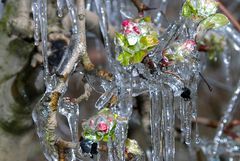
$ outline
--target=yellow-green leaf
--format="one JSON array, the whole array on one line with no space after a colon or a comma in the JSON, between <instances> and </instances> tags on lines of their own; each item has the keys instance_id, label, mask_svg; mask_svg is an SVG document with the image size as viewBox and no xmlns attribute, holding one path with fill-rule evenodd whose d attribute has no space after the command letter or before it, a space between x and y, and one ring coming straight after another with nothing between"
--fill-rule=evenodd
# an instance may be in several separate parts
<instances>
[{"instance_id":1,"label":"yellow-green leaf","mask_svg":"<svg viewBox=\"0 0 240 161\"><path fill-rule=\"evenodd\" d=\"M128 42L126 38L123 34L116 32L116 37L120 46L126 46L127 47L128 46Z\"/></svg>"},{"instance_id":2,"label":"yellow-green leaf","mask_svg":"<svg viewBox=\"0 0 240 161\"><path fill-rule=\"evenodd\" d=\"M130 64L130 60L132 56L133 55L125 51L123 51L124 52L117 57L118 62L119 60L123 66L128 66Z\"/></svg>"},{"instance_id":3,"label":"yellow-green leaf","mask_svg":"<svg viewBox=\"0 0 240 161\"><path fill-rule=\"evenodd\" d=\"M190 17L196 15L197 15L197 9L194 8L190 0L185 0L187 1L183 4L182 11L182 16L186 17Z\"/></svg>"},{"instance_id":4,"label":"yellow-green leaf","mask_svg":"<svg viewBox=\"0 0 240 161\"><path fill-rule=\"evenodd\" d=\"M147 16L143 18L144 22L146 22L151 23L152 21L151 22L151 17L149 16Z\"/></svg>"},{"instance_id":5,"label":"yellow-green leaf","mask_svg":"<svg viewBox=\"0 0 240 161\"><path fill-rule=\"evenodd\" d=\"M202 21L201 22L199 25L200 30L216 29L217 28L227 25L229 22L228 18L224 15L219 13L215 14L214 14L210 16Z\"/></svg>"},{"instance_id":6,"label":"yellow-green leaf","mask_svg":"<svg viewBox=\"0 0 240 161\"><path fill-rule=\"evenodd\" d=\"M147 51L145 51L141 50L141 51L135 53L131 60L131 63L134 64L142 62L142 61L147 54Z\"/></svg>"},{"instance_id":7,"label":"yellow-green leaf","mask_svg":"<svg viewBox=\"0 0 240 161\"><path fill-rule=\"evenodd\" d=\"M140 43L141 49L146 49L157 45L158 43L159 42L157 37L152 35L146 35L148 36L144 36L140 38Z\"/></svg>"}]
</instances>

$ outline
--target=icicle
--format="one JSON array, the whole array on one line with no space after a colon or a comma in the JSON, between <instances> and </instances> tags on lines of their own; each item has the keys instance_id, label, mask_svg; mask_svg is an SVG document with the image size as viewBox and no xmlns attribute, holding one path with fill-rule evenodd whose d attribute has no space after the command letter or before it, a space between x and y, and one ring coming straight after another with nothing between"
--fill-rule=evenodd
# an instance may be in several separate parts
<instances>
[{"instance_id":1,"label":"icicle","mask_svg":"<svg viewBox=\"0 0 240 161\"><path fill-rule=\"evenodd\" d=\"M166 0L160 0L160 3L159 1L151 2L150 3L149 7L150 6L154 6L155 8L159 8L155 11L158 11L153 15L155 15L153 21L158 28L160 29L160 27L164 27L168 26L168 21L165 14L166 14L166 10L168 3L168 1Z\"/></svg>"},{"instance_id":2,"label":"icicle","mask_svg":"<svg viewBox=\"0 0 240 161\"><path fill-rule=\"evenodd\" d=\"M78 137L78 133L79 115L79 107L77 103L75 103L71 102L68 98L63 98L63 100L60 104L59 113L63 115L67 118L71 136L71 141L76 143L79 142ZM70 159L71 161L75 161L76 159L75 149L71 149L71 154Z\"/></svg>"},{"instance_id":3,"label":"icicle","mask_svg":"<svg viewBox=\"0 0 240 161\"><path fill-rule=\"evenodd\" d=\"M117 94L117 89L118 88L114 87L112 88L109 90L108 90L100 96L100 98L96 101L95 106L98 110L101 110L109 101L112 97L112 96Z\"/></svg>"},{"instance_id":4,"label":"icicle","mask_svg":"<svg viewBox=\"0 0 240 161\"><path fill-rule=\"evenodd\" d=\"M122 20L123 19L133 19L135 17L132 11L130 11L128 1L124 0L119 0L118 5L119 3L120 8L120 12Z\"/></svg>"},{"instance_id":5,"label":"icicle","mask_svg":"<svg viewBox=\"0 0 240 161\"><path fill-rule=\"evenodd\" d=\"M179 111L180 109L179 113L180 111L180 115L179 118L180 116L179 120L180 118L180 123L181 137L181 142L184 142L184 137L185 131L184 124L185 112L184 108L185 110L185 106L183 105L185 105L185 101L181 98L180 99Z\"/></svg>"},{"instance_id":6,"label":"icicle","mask_svg":"<svg viewBox=\"0 0 240 161\"><path fill-rule=\"evenodd\" d=\"M185 101L184 104L184 115L185 113L184 120L184 130L185 142L187 145L191 144L191 138L192 130L191 123L192 119L191 121L192 115L192 103L190 102Z\"/></svg>"},{"instance_id":7,"label":"icicle","mask_svg":"<svg viewBox=\"0 0 240 161\"><path fill-rule=\"evenodd\" d=\"M37 126L37 133L39 137L43 151L45 156L48 160L57 161L58 155L58 153L54 142L51 141L53 141L55 136L53 135L54 133L54 129L49 127L48 122L48 120L53 118L57 116L52 114L51 114L49 105L50 97L50 93L45 93L41 99L37 104L36 107L33 112L33 119L35 123Z\"/></svg>"},{"instance_id":8,"label":"icicle","mask_svg":"<svg viewBox=\"0 0 240 161\"><path fill-rule=\"evenodd\" d=\"M57 0L57 13L59 17L62 17L63 15L63 10L66 2L65 1L67 0Z\"/></svg>"},{"instance_id":9,"label":"icicle","mask_svg":"<svg viewBox=\"0 0 240 161\"><path fill-rule=\"evenodd\" d=\"M39 45L40 37L40 28L39 13L39 9L38 0L33 0L32 5L32 9L34 24L34 35L35 45Z\"/></svg>"},{"instance_id":10,"label":"icicle","mask_svg":"<svg viewBox=\"0 0 240 161\"><path fill-rule=\"evenodd\" d=\"M72 33L74 34L78 34L79 32L77 21L77 14L75 6L72 0L66 0L67 5L71 20L72 26Z\"/></svg>"},{"instance_id":11,"label":"icicle","mask_svg":"<svg viewBox=\"0 0 240 161\"><path fill-rule=\"evenodd\" d=\"M189 84L191 84L191 98L190 102L192 111L191 114L191 121L194 125L194 127L193 132L195 133L194 138L195 144L199 144L200 142L199 132L197 120L197 90L199 79L198 73L197 75L196 73L194 77L193 75L193 81ZM196 71L198 71L197 69Z\"/></svg>"},{"instance_id":12,"label":"icicle","mask_svg":"<svg viewBox=\"0 0 240 161\"><path fill-rule=\"evenodd\" d=\"M127 138L128 122L126 121L118 121L116 127L115 132L116 140L114 141L115 143L115 147L117 150L117 159L118 157L117 161L125 161L125 141Z\"/></svg>"},{"instance_id":13,"label":"icicle","mask_svg":"<svg viewBox=\"0 0 240 161\"><path fill-rule=\"evenodd\" d=\"M108 161L114 161L114 158L113 153L114 155L113 146L113 142L111 138L110 136L107 144L108 150Z\"/></svg>"},{"instance_id":14,"label":"icicle","mask_svg":"<svg viewBox=\"0 0 240 161\"><path fill-rule=\"evenodd\" d=\"M192 109L193 107L192 112L192 121L193 121L195 125L194 124L195 130L194 128L195 134L195 143L198 144L200 143L200 139L198 126L197 119L197 109L195 103L196 105L196 102L193 102L194 106L193 104Z\"/></svg>"},{"instance_id":15,"label":"icicle","mask_svg":"<svg viewBox=\"0 0 240 161\"><path fill-rule=\"evenodd\" d=\"M239 98L240 90L240 79L237 85L237 87L229 103L225 112L224 111L224 115L221 120L217 130L216 134L214 138L214 149L213 154L215 155L217 153L218 147L220 143L222 135L223 135L224 130L226 126L227 125L228 125L232 118L235 111L238 106L237 107L237 103L240 97Z\"/></svg>"},{"instance_id":16,"label":"icicle","mask_svg":"<svg viewBox=\"0 0 240 161\"><path fill-rule=\"evenodd\" d=\"M233 47L236 51L240 51L240 44L239 46L240 42L240 39L239 32L234 29L235 28L231 26L227 26L225 30L223 27L223 29L226 33L228 35L228 39L230 40Z\"/></svg>"},{"instance_id":17,"label":"icicle","mask_svg":"<svg viewBox=\"0 0 240 161\"><path fill-rule=\"evenodd\" d=\"M47 87L48 81L49 72L48 65L48 57L47 53L48 49L47 42L48 44L48 35L47 37L48 32L47 27L48 29L47 20L47 0L38 0L39 12L38 14L39 18L38 17L40 24L41 37L42 43L42 52L44 64L45 75L45 79L47 84L46 85Z\"/></svg>"},{"instance_id":18,"label":"icicle","mask_svg":"<svg viewBox=\"0 0 240 161\"><path fill-rule=\"evenodd\" d=\"M119 102L116 109L114 111L118 116L119 118L117 122L115 133L116 134L115 147L117 150L118 161L125 161L125 142L127 138L128 126L128 121L132 113L132 108L133 104L132 99L132 76L130 75L118 75L117 80L118 82L116 83L120 86L118 88L119 96L118 94Z\"/></svg>"},{"instance_id":19,"label":"icicle","mask_svg":"<svg viewBox=\"0 0 240 161\"><path fill-rule=\"evenodd\" d=\"M90 11L92 6L92 0L86 0L86 10Z\"/></svg>"},{"instance_id":20,"label":"icicle","mask_svg":"<svg viewBox=\"0 0 240 161\"><path fill-rule=\"evenodd\" d=\"M163 160L162 147L162 132L163 128L161 123L162 109L162 104L161 106L162 100L162 96L160 90L161 89L155 88L151 89L150 90L151 108L150 115L151 134L152 150L152 161L159 161Z\"/></svg>"},{"instance_id":21,"label":"icicle","mask_svg":"<svg viewBox=\"0 0 240 161\"><path fill-rule=\"evenodd\" d=\"M97 12L100 18L100 26L102 34L103 35L105 48L107 55L108 60L110 64L112 63L112 59L111 46L109 35L108 33L109 29L108 16L106 12L106 1L104 0L95 0L95 5L97 9Z\"/></svg>"},{"instance_id":22,"label":"icicle","mask_svg":"<svg viewBox=\"0 0 240 161\"><path fill-rule=\"evenodd\" d=\"M174 134L175 128L175 117L174 102L173 91L169 88L163 87L162 92L163 97L162 102L163 100L163 118L161 119L164 119L164 161L174 161L175 151L175 138Z\"/></svg>"},{"instance_id":23,"label":"icicle","mask_svg":"<svg viewBox=\"0 0 240 161\"><path fill-rule=\"evenodd\" d=\"M225 52L222 54L222 57L224 65L225 70L226 78L227 83L230 84L230 63L229 56L227 54L229 53Z\"/></svg>"}]
</instances>

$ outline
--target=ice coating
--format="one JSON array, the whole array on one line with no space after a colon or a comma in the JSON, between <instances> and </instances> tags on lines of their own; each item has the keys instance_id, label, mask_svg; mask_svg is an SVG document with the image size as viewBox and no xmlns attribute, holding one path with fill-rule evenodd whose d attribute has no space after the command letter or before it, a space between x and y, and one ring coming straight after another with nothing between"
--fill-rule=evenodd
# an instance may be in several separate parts
<instances>
[{"instance_id":1,"label":"ice coating","mask_svg":"<svg viewBox=\"0 0 240 161\"><path fill-rule=\"evenodd\" d=\"M114 58L112 50L112 45L109 35L109 21L113 20L110 16L113 8L116 11L117 6L111 6L117 2L111 3L111 1L95 0L97 12L100 18L100 26L109 63L112 67L114 78L110 84L106 83L104 89L105 91L95 104L98 110L103 109L109 102L114 95L118 98L117 103L111 108L112 112L118 116L116 123L115 131L116 139L107 138L108 154L109 161L117 160L122 161L127 160L125 155L128 127L128 122L131 116L133 103L132 97L146 92L150 92L151 106L151 129L152 151L152 157L154 161L164 160L169 161L173 161L175 156L175 141L174 137L175 119L175 103L179 105L181 128L183 139L187 145L191 145L194 132L195 134L195 142L199 144L198 128L197 123L192 130L192 122L197 122L197 112L196 101L197 85L199 81L198 75L200 71L198 57L199 53L196 49L195 34L196 30L195 25L191 26L188 21L182 20L174 24L169 26L165 33L161 35L156 35L155 27L162 24L153 24L145 22L140 23L123 20L122 25L126 37L130 47L134 46L139 41L139 35L148 36L152 33L156 36L155 40L148 37L142 41L147 43L140 47L144 47L154 49L145 55L133 65L122 67ZM34 36L37 45L41 37L43 47L44 64L47 83L47 91L40 101L33 114L34 120L38 128L38 134L45 150L45 155L48 160L58 160L58 151L53 142L56 139L54 133L56 126L49 123L56 121L56 115L51 102L54 94L58 94L57 103L59 113L67 117L71 135L71 143L79 143L77 131L79 112L78 106L68 99L67 103L63 96L67 87L67 83L68 79L64 80L59 77L67 78L72 73L79 61L79 53L84 53L86 48L85 44L79 35L79 29L78 18L85 15L78 15L73 0L57 0L58 16L62 17L64 8L67 7L71 20L72 27L70 43L66 50L57 70L57 74L50 76L48 71L47 54L47 0L33 0L33 4L32 8L35 25L35 31ZM109 130L109 126L104 120L100 120L96 125L97 133L106 134ZM81 148L71 148L68 160L79 160L79 153L81 153ZM214 5L209 5L207 9L212 9L211 12L205 11L203 7L201 14L206 15L215 11ZM132 19L130 12L121 9L121 12ZM161 1L165 4L161 10L165 10L167 1ZM88 1L87 5L89 10L91 7L91 1ZM227 61L227 57L222 57L225 61L226 66L229 65ZM101 153L98 153L97 159L101 161ZM127 3L121 2L121 6L127 6ZM116 52L119 56L119 48L116 47ZM233 31L227 28L230 35ZM237 36L233 41L238 42ZM144 160L137 157L136 160ZM152 41L154 45L147 42ZM132 52L131 47L128 53ZM150 58L147 62L145 58ZM220 131L218 137L222 135ZM93 140L98 142L101 140Z\"/></svg>"}]
</instances>

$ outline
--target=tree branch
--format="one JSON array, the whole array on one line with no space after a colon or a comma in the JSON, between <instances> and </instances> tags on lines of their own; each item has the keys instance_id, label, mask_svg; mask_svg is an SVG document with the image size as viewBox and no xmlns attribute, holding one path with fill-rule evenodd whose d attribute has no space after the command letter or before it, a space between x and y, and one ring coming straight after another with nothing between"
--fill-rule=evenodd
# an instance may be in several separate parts
<instances>
[{"instance_id":1,"label":"tree branch","mask_svg":"<svg viewBox=\"0 0 240 161\"><path fill-rule=\"evenodd\" d=\"M143 14L143 12L148 10L157 9L155 8L151 8L146 5L140 0L131 0L138 10L139 14Z\"/></svg>"}]
</instances>

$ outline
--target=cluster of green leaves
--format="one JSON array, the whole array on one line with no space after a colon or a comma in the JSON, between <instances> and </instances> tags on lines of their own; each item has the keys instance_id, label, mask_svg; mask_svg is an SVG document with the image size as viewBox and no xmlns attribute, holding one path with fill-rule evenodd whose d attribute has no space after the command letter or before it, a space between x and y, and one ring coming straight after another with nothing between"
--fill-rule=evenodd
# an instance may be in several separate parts
<instances>
[{"instance_id":1,"label":"cluster of green leaves","mask_svg":"<svg viewBox=\"0 0 240 161\"><path fill-rule=\"evenodd\" d=\"M113 140L115 139L115 132L116 122L109 132L105 133L97 132L98 131L93 131L93 130L89 128L84 130L83 135L84 138L87 139L91 140L95 142L96 142L102 141L107 142L111 136L112 141Z\"/></svg>"},{"instance_id":2,"label":"cluster of green leaves","mask_svg":"<svg viewBox=\"0 0 240 161\"><path fill-rule=\"evenodd\" d=\"M127 66L131 64L133 64L140 63L144 58L158 43L158 36L156 32L152 32L151 34L147 35L140 35L136 44L134 45L129 45L127 37L124 34L120 33L116 33L116 38L118 43L121 47L122 48L122 52L117 58L118 62L119 60L123 66ZM141 21L143 21L147 23L151 23L151 21L150 17L146 18L145 18Z\"/></svg>"},{"instance_id":3,"label":"cluster of green leaves","mask_svg":"<svg viewBox=\"0 0 240 161\"><path fill-rule=\"evenodd\" d=\"M166 50L164 53L164 57L165 55L166 57L169 61L179 62L183 62L184 61L184 57L181 50L180 52L179 49L176 48L174 51L174 52L170 50Z\"/></svg>"},{"instance_id":4,"label":"cluster of green leaves","mask_svg":"<svg viewBox=\"0 0 240 161\"><path fill-rule=\"evenodd\" d=\"M202 43L202 45L203 45L207 46L208 50L208 52L207 50L209 60L214 60L214 58L218 57L220 53L221 54L223 52L224 48L225 41L224 36L220 36L215 34L209 34L211 35L207 35L204 39Z\"/></svg>"},{"instance_id":5,"label":"cluster of green leaves","mask_svg":"<svg viewBox=\"0 0 240 161\"><path fill-rule=\"evenodd\" d=\"M206 7L209 4L204 4L205 6L202 6L198 5L199 8L195 8L192 3L191 0L186 0L182 8L182 16L187 17L185 18L190 18L194 20L200 20L199 26L198 27L198 31L205 30L214 29L227 25L229 22L228 18L224 15L219 13L215 13L215 10L212 8L209 9L214 11L208 11L209 15L204 15L200 14L201 11L203 7L205 11L206 9L207 11ZM217 7L217 3L215 1L209 0L210 1L205 1L211 3L211 5L216 5ZM200 3L199 3L197 4L202 4Z\"/></svg>"}]
</instances>

